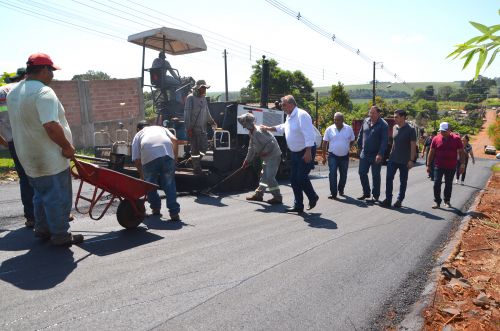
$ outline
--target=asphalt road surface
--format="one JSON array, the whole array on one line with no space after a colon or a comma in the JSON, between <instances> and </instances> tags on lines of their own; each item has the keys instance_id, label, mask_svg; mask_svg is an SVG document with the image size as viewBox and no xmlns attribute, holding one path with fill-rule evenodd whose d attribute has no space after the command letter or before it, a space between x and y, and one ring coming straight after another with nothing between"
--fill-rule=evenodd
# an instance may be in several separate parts
<instances>
[{"instance_id":1,"label":"asphalt road surface","mask_svg":"<svg viewBox=\"0 0 500 331\"><path fill-rule=\"evenodd\" d=\"M54 329L59 330L236 330L363 330L380 329L388 310L394 310L399 318L419 295L433 262L433 254L441 247L472 199L486 184L493 161L479 160L475 165L469 164L465 186L453 184L452 209L432 209L432 185L422 165L411 169L406 200L398 211L355 200L361 192L356 163L349 169L346 198L339 201L329 201L328 174L324 167L314 174L313 184L320 197L317 207L301 216L283 213L284 207L244 201L246 193L222 196L180 197L182 222L175 223L151 216L137 230L123 230L116 221L116 207L110 208L103 220L95 221L80 213L71 225L72 232L84 234L86 242L68 249L54 247L33 237L33 233L24 227L17 182L0 185L0 330ZM294 198L289 183L283 182L284 202L289 206ZM385 191L385 166L382 170L382 192ZM169 215L163 204L162 213Z\"/></svg>"}]
</instances>

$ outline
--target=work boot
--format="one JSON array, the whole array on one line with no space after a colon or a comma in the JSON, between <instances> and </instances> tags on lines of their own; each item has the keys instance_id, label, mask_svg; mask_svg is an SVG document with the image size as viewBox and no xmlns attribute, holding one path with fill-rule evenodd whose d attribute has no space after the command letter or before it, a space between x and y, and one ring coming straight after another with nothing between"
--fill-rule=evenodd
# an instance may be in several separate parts
<instances>
[{"instance_id":1,"label":"work boot","mask_svg":"<svg viewBox=\"0 0 500 331\"><path fill-rule=\"evenodd\" d=\"M152 209L152 215L156 216L160 216L160 217L162 216L161 211L161 209L159 208L156 208Z\"/></svg>"},{"instance_id":2,"label":"work boot","mask_svg":"<svg viewBox=\"0 0 500 331\"><path fill-rule=\"evenodd\" d=\"M282 196L272 196L274 197L266 201L268 203L273 205L276 204L282 204Z\"/></svg>"},{"instance_id":3,"label":"work boot","mask_svg":"<svg viewBox=\"0 0 500 331\"><path fill-rule=\"evenodd\" d=\"M34 228L35 222L35 220L31 218L27 218L25 222L25 226L28 228Z\"/></svg>"},{"instance_id":4,"label":"work boot","mask_svg":"<svg viewBox=\"0 0 500 331\"><path fill-rule=\"evenodd\" d=\"M57 238L52 237L51 240L52 245L57 246L70 246L73 244L78 244L83 243L84 239L83 235L79 234L74 235L70 233L69 232L68 236L62 237L55 237Z\"/></svg>"},{"instance_id":5,"label":"work boot","mask_svg":"<svg viewBox=\"0 0 500 331\"><path fill-rule=\"evenodd\" d=\"M255 194L246 197L246 200L251 201L263 201L263 196L262 194L254 193Z\"/></svg>"},{"instance_id":6,"label":"work boot","mask_svg":"<svg viewBox=\"0 0 500 331\"><path fill-rule=\"evenodd\" d=\"M176 221L174 222L180 221L180 217L179 214L170 214L170 220L172 221Z\"/></svg>"},{"instance_id":7,"label":"work boot","mask_svg":"<svg viewBox=\"0 0 500 331\"><path fill-rule=\"evenodd\" d=\"M47 230L39 230L35 229L34 234L35 237L40 239L42 240L46 240L50 239L51 235L49 231Z\"/></svg>"}]
</instances>

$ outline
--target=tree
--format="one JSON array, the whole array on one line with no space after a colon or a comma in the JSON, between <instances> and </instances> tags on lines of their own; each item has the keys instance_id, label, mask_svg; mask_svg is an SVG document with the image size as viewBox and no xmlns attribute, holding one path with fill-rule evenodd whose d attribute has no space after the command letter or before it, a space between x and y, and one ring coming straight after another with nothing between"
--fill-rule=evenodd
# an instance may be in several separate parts
<instances>
[{"instance_id":1,"label":"tree","mask_svg":"<svg viewBox=\"0 0 500 331\"><path fill-rule=\"evenodd\" d=\"M308 101L314 100L313 93L314 91L312 81L305 76L302 72L297 70L293 72L279 68L277 60L269 59L270 82L269 91L269 97L277 99L285 95L292 94L295 98L299 107L305 107ZM262 68L263 60L259 59L252 67L253 71L249 81L249 85L245 88L241 90L241 94L257 99L260 94L262 77Z\"/></svg>"},{"instance_id":2,"label":"tree","mask_svg":"<svg viewBox=\"0 0 500 331\"><path fill-rule=\"evenodd\" d=\"M450 100L453 101L459 101L461 102L466 101L467 97L467 94L465 90L463 89L460 89L456 90L450 94Z\"/></svg>"},{"instance_id":3,"label":"tree","mask_svg":"<svg viewBox=\"0 0 500 331\"><path fill-rule=\"evenodd\" d=\"M346 109L348 110L352 110L353 106L352 107L352 102L350 101L350 97L348 93L345 89L343 84L339 81L337 85L332 85L332 88L330 92L330 97L331 101L336 101Z\"/></svg>"},{"instance_id":4,"label":"tree","mask_svg":"<svg viewBox=\"0 0 500 331\"><path fill-rule=\"evenodd\" d=\"M485 77L479 76L477 80L470 80L465 84L464 88L467 94L467 101L472 102L480 102L486 99L491 86L496 86L496 81Z\"/></svg>"},{"instance_id":5,"label":"tree","mask_svg":"<svg viewBox=\"0 0 500 331\"><path fill-rule=\"evenodd\" d=\"M323 129L334 123L333 122L334 115L337 111L343 113L345 119L345 115L353 109L352 103L347 92L344 88L344 85L340 82L336 85L332 85L328 98L323 98L320 103L318 111L318 125Z\"/></svg>"},{"instance_id":6,"label":"tree","mask_svg":"<svg viewBox=\"0 0 500 331\"><path fill-rule=\"evenodd\" d=\"M487 64L485 69L491 65L500 49L500 36L495 35L500 29L500 25L495 25L488 27L479 23L470 21L469 23L482 33L482 34L471 39L462 44L456 45L456 49L446 57L452 57L455 59L464 53L466 53L460 58L464 60L463 70L467 67L476 54L478 54L478 58L476 64L476 68L474 80L478 78L480 70L484 65L487 59L489 51L493 52ZM500 16L500 9L498 13Z\"/></svg>"},{"instance_id":7,"label":"tree","mask_svg":"<svg viewBox=\"0 0 500 331\"><path fill-rule=\"evenodd\" d=\"M101 71L88 70L86 73L82 74L74 75L71 80L111 80L112 78L107 74Z\"/></svg>"},{"instance_id":8,"label":"tree","mask_svg":"<svg viewBox=\"0 0 500 331\"><path fill-rule=\"evenodd\" d=\"M432 85L427 85L424 92L425 94L425 99L428 100L435 100L434 91L434 86Z\"/></svg>"},{"instance_id":9,"label":"tree","mask_svg":"<svg viewBox=\"0 0 500 331\"><path fill-rule=\"evenodd\" d=\"M450 99L450 97L453 92L453 88L450 86L446 85L438 88L438 99L442 101L449 101Z\"/></svg>"},{"instance_id":10,"label":"tree","mask_svg":"<svg viewBox=\"0 0 500 331\"><path fill-rule=\"evenodd\" d=\"M416 102L417 101L421 99L426 99L426 95L424 90L422 89L417 89L414 91L413 98Z\"/></svg>"}]
</instances>

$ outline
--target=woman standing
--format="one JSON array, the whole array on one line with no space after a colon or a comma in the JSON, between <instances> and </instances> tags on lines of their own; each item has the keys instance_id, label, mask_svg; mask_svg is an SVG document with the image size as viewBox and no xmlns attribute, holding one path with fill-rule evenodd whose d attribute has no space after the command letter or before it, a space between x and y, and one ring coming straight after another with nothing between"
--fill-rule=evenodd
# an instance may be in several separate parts
<instances>
[{"instance_id":1,"label":"woman standing","mask_svg":"<svg viewBox=\"0 0 500 331\"><path fill-rule=\"evenodd\" d=\"M461 185L464 185L464 181L466 174L469 156L469 154L472 159L472 163L475 164L475 159L473 154L472 147L469 143L469 136L465 134L462 138L462 142L464 147L465 157L465 167L463 172L461 175ZM459 170L459 163L457 163L456 178L456 184L458 184L460 175Z\"/></svg>"}]
</instances>

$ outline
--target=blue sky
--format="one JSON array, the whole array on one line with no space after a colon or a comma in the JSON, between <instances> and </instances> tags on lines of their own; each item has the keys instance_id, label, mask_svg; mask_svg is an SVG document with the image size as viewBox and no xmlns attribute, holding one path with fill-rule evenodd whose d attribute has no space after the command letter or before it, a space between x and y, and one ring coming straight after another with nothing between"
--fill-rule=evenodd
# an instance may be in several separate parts
<instances>
[{"instance_id":1,"label":"blue sky","mask_svg":"<svg viewBox=\"0 0 500 331\"><path fill-rule=\"evenodd\" d=\"M2 40L1 71L13 71L24 64L30 54L36 52L46 52L64 69L56 73L56 79L70 79L73 75L92 70L104 71L115 78L140 77L142 48L126 41L129 35L161 26L171 27L199 33L203 35L208 47L208 51L190 55L166 56L172 66L178 69L181 75L205 80L212 85L212 91L224 91L223 49L227 49L229 90L238 90L246 85L254 62L263 55L275 58L283 69L300 70L318 86L325 86L341 82L345 84L366 83L372 79L372 64L328 38L323 36L264 0L244 1L215 0L211 1L95 0L0 0ZM377 69L377 81L397 81L389 72L408 82L469 80L473 75L473 68L462 71L462 62L445 59L455 45L479 34L468 22L475 21L488 25L499 24L500 1L494 0L422 0L418 1L320 0L303 1L293 0L279 0L282 4L293 12L298 12L310 22L354 48L359 50L371 61L382 62L385 70ZM490 77L500 76L500 58L483 75ZM157 55L156 51L146 50L146 63L150 64Z\"/></svg>"}]
</instances>

